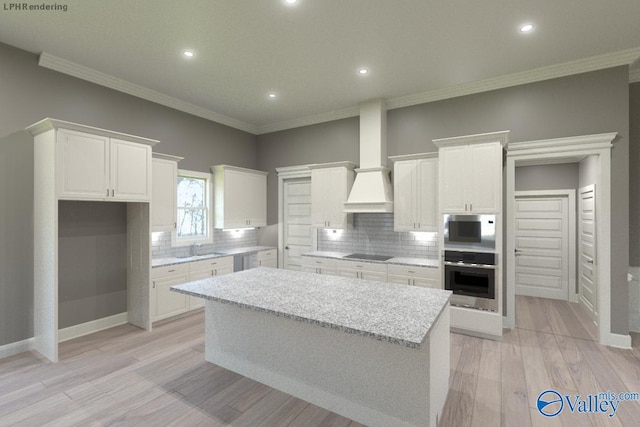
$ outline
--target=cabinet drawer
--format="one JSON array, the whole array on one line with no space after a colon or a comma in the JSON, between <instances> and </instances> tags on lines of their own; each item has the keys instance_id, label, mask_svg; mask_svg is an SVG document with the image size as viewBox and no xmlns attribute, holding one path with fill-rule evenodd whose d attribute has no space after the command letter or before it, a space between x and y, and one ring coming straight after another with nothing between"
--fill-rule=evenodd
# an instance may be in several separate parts
<instances>
[{"instance_id":1,"label":"cabinet drawer","mask_svg":"<svg viewBox=\"0 0 640 427\"><path fill-rule=\"evenodd\" d=\"M189 263L181 263L183 264L178 264L160 267L152 268L151 274L151 278L157 278L181 274L188 274L189 270Z\"/></svg>"},{"instance_id":2,"label":"cabinet drawer","mask_svg":"<svg viewBox=\"0 0 640 427\"><path fill-rule=\"evenodd\" d=\"M304 266L317 267L327 268L331 269L335 269L337 265L337 260L329 258L307 257L302 257L302 263Z\"/></svg>"},{"instance_id":3,"label":"cabinet drawer","mask_svg":"<svg viewBox=\"0 0 640 427\"><path fill-rule=\"evenodd\" d=\"M277 252L274 248L273 250L269 250L261 251L257 253L257 260L260 261L264 261L277 258Z\"/></svg>"},{"instance_id":4,"label":"cabinet drawer","mask_svg":"<svg viewBox=\"0 0 640 427\"><path fill-rule=\"evenodd\" d=\"M440 269L436 268L412 266L389 264L388 267L388 271L389 275L397 275L406 276L414 278L420 277L424 278L439 279L440 277Z\"/></svg>"},{"instance_id":5,"label":"cabinet drawer","mask_svg":"<svg viewBox=\"0 0 640 427\"><path fill-rule=\"evenodd\" d=\"M212 258L198 261L194 261L188 264L191 266L189 267L191 272L195 271L226 267L230 266L233 267L233 259L232 255L227 257Z\"/></svg>"},{"instance_id":6,"label":"cabinet drawer","mask_svg":"<svg viewBox=\"0 0 640 427\"><path fill-rule=\"evenodd\" d=\"M387 273L387 264L362 262L358 261L337 260L337 268L342 269L349 269L359 271L367 271L374 272Z\"/></svg>"}]
</instances>

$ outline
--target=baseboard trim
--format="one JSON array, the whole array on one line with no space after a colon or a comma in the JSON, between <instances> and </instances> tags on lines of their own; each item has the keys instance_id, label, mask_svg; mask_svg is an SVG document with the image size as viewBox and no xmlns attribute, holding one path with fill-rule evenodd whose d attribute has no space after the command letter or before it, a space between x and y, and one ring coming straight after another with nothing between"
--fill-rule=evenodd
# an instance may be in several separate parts
<instances>
[{"instance_id":1,"label":"baseboard trim","mask_svg":"<svg viewBox=\"0 0 640 427\"><path fill-rule=\"evenodd\" d=\"M625 335L610 333L608 343L609 346L624 349L632 349L632 340L630 335Z\"/></svg>"},{"instance_id":2,"label":"baseboard trim","mask_svg":"<svg viewBox=\"0 0 640 427\"><path fill-rule=\"evenodd\" d=\"M65 328L58 331L59 342L63 342L86 335L117 326L128 323L128 315L127 311L122 313L91 321Z\"/></svg>"},{"instance_id":3,"label":"baseboard trim","mask_svg":"<svg viewBox=\"0 0 640 427\"><path fill-rule=\"evenodd\" d=\"M33 337L28 339L0 346L0 359L18 354L24 352L29 351L34 349L34 344L35 340Z\"/></svg>"}]
</instances>

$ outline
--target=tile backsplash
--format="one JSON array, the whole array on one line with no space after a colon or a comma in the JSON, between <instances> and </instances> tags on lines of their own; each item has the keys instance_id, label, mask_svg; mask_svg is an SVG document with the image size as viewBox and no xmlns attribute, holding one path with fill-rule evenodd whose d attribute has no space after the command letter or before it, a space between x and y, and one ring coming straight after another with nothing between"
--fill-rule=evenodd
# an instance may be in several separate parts
<instances>
[{"instance_id":1,"label":"tile backsplash","mask_svg":"<svg viewBox=\"0 0 640 427\"><path fill-rule=\"evenodd\" d=\"M251 229L249 230L213 230L213 244L202 244L197 250L199 255L207 254L222 250L243 247L258 246L258 229ZM152 232L152 258L178 257L191 255L191 246L171 247L171 232Z\"/></svg>"},{"instance_id":2,"label":"tile backsplash","mask_svg":"<svg viewBox=\"0 0 640 427\"><path fill-rule=\"evenodd\" d=\"M414 257L438 259L439 255L438 248L438 233L416 232L394 232L393 227L394 217L392 213L387 214L373 213L354 214L352 230L318 230L318 251L329 251L352 252L385 255Z\"/></svg>"}]
</instances>

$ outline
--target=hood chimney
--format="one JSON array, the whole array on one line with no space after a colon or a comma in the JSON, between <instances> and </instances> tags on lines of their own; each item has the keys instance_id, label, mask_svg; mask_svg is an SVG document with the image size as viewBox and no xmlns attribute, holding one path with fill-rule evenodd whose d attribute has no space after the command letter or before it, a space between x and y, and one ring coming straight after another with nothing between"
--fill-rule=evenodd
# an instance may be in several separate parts
<instances>
[{"instance_id":1,"label":"hood chimney","mask_svg":"<svg viewBox=\"0 0 640 427\"><path fill-rule=\"evenodd\" d=\"M356 177L347 201L344 205L344 211L348 213L389 213L393 211L392 189L387 166L386 113L382 99L360 104L360 168L355 169Z\"/></svg>"}]
</instances>

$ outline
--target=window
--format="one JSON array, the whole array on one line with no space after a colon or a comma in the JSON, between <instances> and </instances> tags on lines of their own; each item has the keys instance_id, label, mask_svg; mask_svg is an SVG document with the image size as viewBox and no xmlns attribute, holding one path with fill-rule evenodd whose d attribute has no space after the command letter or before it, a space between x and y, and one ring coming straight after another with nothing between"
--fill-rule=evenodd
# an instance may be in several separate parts
<instances>
[{"instance_id":1,"label":"window","mask_svg":"<svg viewBox=\"0 0 640 427\"><path fill-rule=\"evenodd\" d=\"M210 224L210 185L211 175L209 174L191 171L179 170L177 180L177 225L175 235L175 243L178 245L185 245L198 242L206 243L211 241Z\"/></svg>"}]
</instances>

